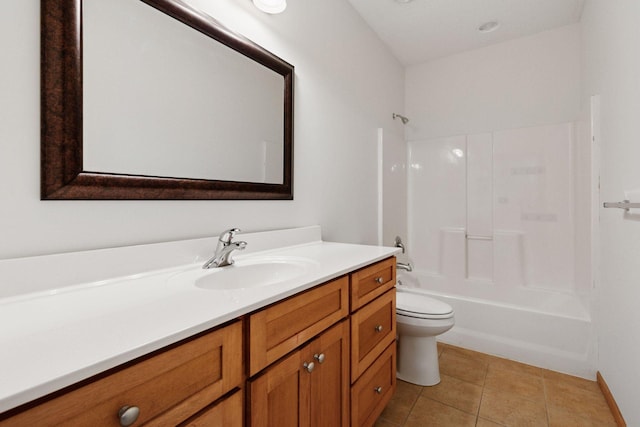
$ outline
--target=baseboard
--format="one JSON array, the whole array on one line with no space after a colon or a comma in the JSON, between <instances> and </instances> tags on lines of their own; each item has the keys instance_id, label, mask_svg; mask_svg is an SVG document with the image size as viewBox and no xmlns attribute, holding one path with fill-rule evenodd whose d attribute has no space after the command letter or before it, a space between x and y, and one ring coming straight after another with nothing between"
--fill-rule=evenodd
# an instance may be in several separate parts
<instances>
[{"instance_id":1,"label":"baseboard","mask_svg":"<svg viewBox=\"0 0 640 427\"><path fill-rule=\"evenodd\" d=\"M627 427L626 423L612 394L600 372L598 371L596 375L597 377L597 382L604 396L607 403L616 422L619 427Z\"/></svg>"}]
</instances>

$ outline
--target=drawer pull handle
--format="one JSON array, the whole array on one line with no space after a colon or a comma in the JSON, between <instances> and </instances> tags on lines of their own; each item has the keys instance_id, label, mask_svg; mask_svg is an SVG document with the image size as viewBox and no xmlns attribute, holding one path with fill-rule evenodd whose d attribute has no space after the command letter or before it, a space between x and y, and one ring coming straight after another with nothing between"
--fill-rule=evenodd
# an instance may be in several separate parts
<instances>
[{"instance_id":1,"label":"drawer pull handle","mask_svg":"<svg viewBox=\"0 0 640 427\"><path fill-rule=\"evenodd\" d=\"M119 410L118 415L119 421L121 426L126 427L132 425L138 418L140 413L140 409L136 406L124 406Z\"/></svg>"},{"instance_id":2,"label":"drawer pull handle","mask_svg":"<svg viewBox=\"0 0 640 427\"><path fill-rule=\"evenodd\" d=\"M383 388L379 386L375 388L374 387L374 391L378 394L381 394L383 389L381 389Z\"/></svg>"},{"instance_id":3,"label":"drawer pull handle","mask_svg":"<svg viewBox=\"0 0 640 427\"><path fill-rule=\"evenodd\" d=\"M375 326L375 331L378 332L378 333L383 331L383 327L382 325L379 325Z\"/></svg>"},{"instance_id":4,"label":"drawer pull handle","mask_svg":"<svg viewBox=\"0 0 640 427\"><path fill-rule=\"evenodd\" d=\"M382 277L377 277L375 280L376 283L381 284L385 281L384 280Z\"/></svg>"},{"instance_id":5,"label":"drawer pull handle","mask_svg":"<svg viewBox=\"0 0 640 427\"><path fill-rule=\"evenodd\" d=\"M321 364L323 363L325 359L325 355L322 353L318 354L314 354L314 356L313 356L316 361Z\"/></svg>"},{"instance_id":6,"label":"drawer pull handle","mask_svg":"<svg viewBox=\"0 0 640 427\"><path fill-rule=\"evenodd\" d=\"M304 362L303 366L307 371L308 373L312 373L315 367L315 364L312 362L306 363L308 362Z\"/></svg>"}]
</instances>

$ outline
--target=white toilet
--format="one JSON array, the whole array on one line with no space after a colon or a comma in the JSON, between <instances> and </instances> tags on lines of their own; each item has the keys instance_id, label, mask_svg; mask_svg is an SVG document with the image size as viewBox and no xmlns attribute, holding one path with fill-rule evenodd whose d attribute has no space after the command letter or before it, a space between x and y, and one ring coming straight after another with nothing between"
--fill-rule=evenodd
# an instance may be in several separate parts
<instances>
[{"instance_id":1,"label":"white toilet","mask_svg":"<svg viewBox=\"0 0 640 427\"><path fill-rule=\"evenodd\" d=\"M424 386L431 386L440 383L440 378L436 337L452 328L455 322L453 310L451 306L426 295L398 288L397 293L396 311L398 339L397 379Z\"/></svg>"}]
</instances>

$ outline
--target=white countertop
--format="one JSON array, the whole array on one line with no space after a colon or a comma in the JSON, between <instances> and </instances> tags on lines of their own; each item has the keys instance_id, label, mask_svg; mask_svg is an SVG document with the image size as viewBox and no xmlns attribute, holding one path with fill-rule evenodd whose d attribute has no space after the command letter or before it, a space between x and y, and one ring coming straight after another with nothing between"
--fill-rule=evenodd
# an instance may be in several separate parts
<instances>
[{"instance_id":1,"label":"white countertop","mask_svg":"<svg viewBox=\"0 0 640 427\"><path fill-rule=\"evenodd\" d=\"M395 248L314 241L235 257L239 263L258 256L301 257L314 262L303 275L282 283L263 287L231 290L208 290L168 279L181 272L201 268L202 261L133 275L0 299L0 413L218 325L331 279L390 256L399 251Z\"/></svg>"}]
</instances>

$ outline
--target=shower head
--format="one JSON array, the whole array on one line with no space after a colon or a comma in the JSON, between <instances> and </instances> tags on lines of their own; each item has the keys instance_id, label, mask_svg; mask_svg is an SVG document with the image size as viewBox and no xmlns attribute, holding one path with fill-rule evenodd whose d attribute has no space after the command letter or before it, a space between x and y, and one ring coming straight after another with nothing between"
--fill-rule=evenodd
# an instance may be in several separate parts
<instances>
[{"instance_id":1,"label":"shower head","mask_svg":"<svg viewBox=\"0 0 640 427\"><path fill-rule=\"evenodd\" d=\"M394 113L392 113L392 118L394 119L399 118L402 122L403 124L407 124L409 121L410 120L406 117L402 115Z\"/></svg>"}]
</instances>

